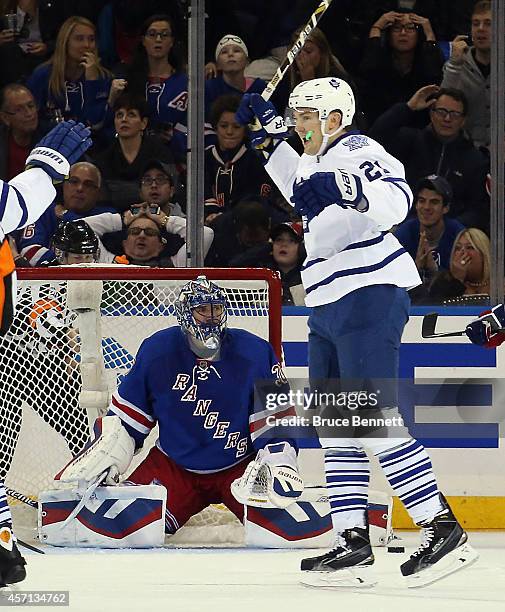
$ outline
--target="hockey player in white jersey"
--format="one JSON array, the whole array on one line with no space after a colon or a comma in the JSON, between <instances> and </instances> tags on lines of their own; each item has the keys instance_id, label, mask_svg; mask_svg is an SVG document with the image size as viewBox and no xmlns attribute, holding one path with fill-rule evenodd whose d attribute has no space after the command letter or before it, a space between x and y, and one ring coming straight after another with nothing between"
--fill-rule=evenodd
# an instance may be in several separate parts
<instances>
[{"instance_id":1,"label":"hockey player in white jersey","mask_svg":"<svg viewBox=\"0 0 505 612\"><path fill-rule=\"evenodd\" d=\"M16 279L14 263L6 235L31 223L35 222L56 197L54 183L62 181L68 174L70 165L79 159L92 143L89 129L72 121L60 123L43 138L30 153L26 162L27 169L7 183L0 180L0 334L6 333L13 319L16 299ZM12 529L12 519L3 483L0 482L0 588L22 581L26 577L25 561L19 552Z\"/></svg>"},{"instance_id":2,"label":"hockey player in white jersey","mask_svg":"<svg viewBox=\"0 0 505 612\"><path fill-rule=\"evenodd\" d=\"M401 163L370 138L352 129L355 105L352 89L339 78L322 78L303 82L294 89L289 99L296 132L303 143L304 152L300 157L284 139L288 128L273 106L256 94L245 94L236 116L241 124L257 124L251 132L252 144L261 150L266 160L266 169L282 193L303 218L307 255L302 272L307 305L313 307L309 319L309 373L311 381L362 379L397 380L400 342L410 305L407 290L420 282L414 261L389 230L406 217L413 200ZM439 491L428 454L420 443L408 436L375 438L340 437L337 432L330 438L320 438L325 451L325 470L335 538L335 549L325 555L302 560L303 582L315 586L372 586L375 582L372 571L374 559L369 540L365 514L370 470L366 450L376 456L390 484L414 520L422 529L422 545L400 568L409 586L424 586L471 563L478 555L467 545L467 536Z\"/></svg>"}]
</instances>

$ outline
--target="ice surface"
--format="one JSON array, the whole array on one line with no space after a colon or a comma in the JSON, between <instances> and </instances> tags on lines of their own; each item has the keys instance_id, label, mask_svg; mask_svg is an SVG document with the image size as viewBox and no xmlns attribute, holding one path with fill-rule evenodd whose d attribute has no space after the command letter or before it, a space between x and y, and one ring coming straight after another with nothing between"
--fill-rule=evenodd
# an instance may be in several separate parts
<instances>
[{"instance_id":1,"label":"ice surface","mask_svg":"<svg viewBox=\"0 0 505 612\"><path fill-rule=\"evenodd\" d=\"M380 581L376 587L363 591L313 589L300 585L298 568L300 559L322 551L270 551L239 548L223 549L166 548L162 550L138 551L106 551L44 548L46 555L38 555L22 549L28 560L28 578L18 586L23 590L70 590L70 608L59 608L87 612L151 612L334 612L480 612L505 610L505 532L500 532L471 533L471 544L480 552L480 559L475 565L422 589L406 589L398 569L406 555L389 553L384 548L376 549L376 573ZM418 539L417 533L402 533L408 553L416 547Z\"/></svg>"}]
</instances>

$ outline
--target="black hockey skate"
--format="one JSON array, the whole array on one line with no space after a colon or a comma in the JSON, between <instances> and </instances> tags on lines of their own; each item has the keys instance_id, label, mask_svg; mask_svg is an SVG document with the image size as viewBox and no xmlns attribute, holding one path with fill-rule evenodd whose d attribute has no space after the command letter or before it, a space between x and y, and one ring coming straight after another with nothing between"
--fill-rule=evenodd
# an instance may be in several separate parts
<instances>
[{"instance_id":1,"label":"black hockey skate","mask_svg":"<svg viewBox=\"0 0 505 612\"><path fill-rule=\"evenodd\" d=\"M25 565L26 565L25 559L21 555L14 540L10 527L5 525L0 527L0 588L19 582L25 579L26 575Z\"/></svg>"},{"instance_id":2,"label":"black hockey skate","mask_svg":"<svg viewBox=\"0 0 505 612\"><path fill-rule=\"evenodd\" d=\"M401 573L406 579L408 587L414 588L428 585L439 580L452 573L469 566L478 559L478 555L467 542L468 538L467 534L458 522L444 497L441 494L441 501L445 507L431 522L422 524L422 541L420 547L411 556L409 560L401 565Z\"/></svg>"},{"instance_id":3,"label":"black hockey skate","mask_svg":"<svg viewBox=\"0 0 505 612\"><path fill-rule=\"evenodd\" d=\"M360 588L373 586L376 582L373 576L372 569L374 558L367 529L363 528L354 528L343 531L342 537L345 542L324 555L303 559L301 563L301 570L308 573L301 580L302 584L320 587L356 587Z\"/></svg>"}]
</instances>

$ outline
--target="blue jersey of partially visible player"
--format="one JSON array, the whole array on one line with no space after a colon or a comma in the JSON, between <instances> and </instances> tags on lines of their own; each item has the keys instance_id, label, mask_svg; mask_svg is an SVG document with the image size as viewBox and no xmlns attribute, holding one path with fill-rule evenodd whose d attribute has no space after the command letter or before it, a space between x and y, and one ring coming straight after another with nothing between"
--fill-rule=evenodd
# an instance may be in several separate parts
<instances>
[{"instance_id":1,"label":"blue jersey of partially visible player","mask_svg":"<svg viewBox=\"0 0 505 612\"><path fill-rule=\"evenodd\" d=\"M266 444L280 439L273 438L275 430L268 425L267 416L274 415L277 419L294 414L293 408L284 406L267 410L258 410L255 404L255 383L265 383L278 393L287 391L287 382L270 344L261 338L242 329L228 329L221 345L219 360L211 361L199 358L190 350L186 337L180 327L176 326L156 333L144 341L139 349L134 365L113 395L108 413L119 416L130 435L135 439L136 445L140 446L155 424L159 425L158 448L184 469L201 473L211 473L226 469L241 461ZM297 442L288 440L295 448Z\"/></svg>"}]
</instances>

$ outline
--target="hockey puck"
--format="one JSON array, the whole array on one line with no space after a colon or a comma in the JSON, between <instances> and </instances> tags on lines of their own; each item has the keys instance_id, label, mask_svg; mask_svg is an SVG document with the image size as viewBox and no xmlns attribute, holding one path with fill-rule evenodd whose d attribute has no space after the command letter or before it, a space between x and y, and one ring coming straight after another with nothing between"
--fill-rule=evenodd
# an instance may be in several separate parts
<instances>
[{"instance_id":1,"label":"hockey puck","mask_svg":"<svg viewBox=\"0 0 505 612\"><path fill-rule=\"evenodd\" d=\"M405 553L405 547L403 546L388 546L387 548L387 552L394 553Z\"/></svg>"}]
</instances>

